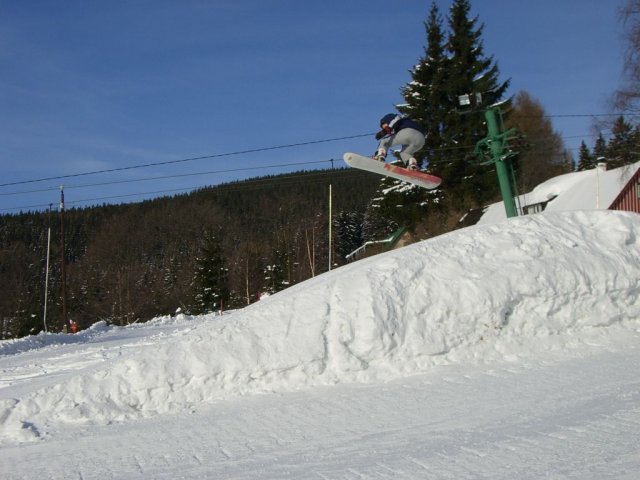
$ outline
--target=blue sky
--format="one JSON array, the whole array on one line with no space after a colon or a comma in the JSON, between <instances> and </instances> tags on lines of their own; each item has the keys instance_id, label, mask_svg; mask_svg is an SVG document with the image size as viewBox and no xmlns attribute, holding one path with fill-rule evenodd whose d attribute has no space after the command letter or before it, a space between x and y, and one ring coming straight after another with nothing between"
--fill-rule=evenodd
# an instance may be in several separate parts
<instances>
[{"instance_id":1,"label":"blue sky","mask_svg":"<svg viewBox=\"0 0 640 480\"><path fill-rule=\"evenodd\" d=\"M408 72L422 55L426 40L424 24L432 1L326 0L322 2L238 0L231 2L219 0L150 0L94 2L75 0L0 0L0 184L4 184L104 170L127 168L116 172L0 187L0 213L15 213L21 209L40 209L59 201L58 185L64 185L67 206L134 201L194 188L272 173L330 167L332 158L338 166L345 150L371 154L376 146L372 136L228 156L222 154L374 133L379 118L402 100L399 89L411 79ZM574 156L582 139L592 145L592 118L561 116L611 113L606 100L621 83L623 43L616 11L623 0L538 0L532 3L503 0L472 0L473 12L484 25L483 46L499 65L501 80L511 78L511 95L523 89L540 101ZM447 15L451 0L437 0L442 14ZM180 162L133 169L127 167L172 161ZM182 162L185 158L214 157Z\"/></svg>"}]
</instances>

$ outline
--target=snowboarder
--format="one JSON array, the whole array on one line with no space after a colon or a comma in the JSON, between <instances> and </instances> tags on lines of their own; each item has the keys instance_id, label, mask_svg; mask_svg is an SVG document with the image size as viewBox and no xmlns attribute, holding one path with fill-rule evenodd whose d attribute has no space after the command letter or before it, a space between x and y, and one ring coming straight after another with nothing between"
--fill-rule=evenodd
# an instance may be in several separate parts
<instances>
[{"instance_id":1,"label":"snowboarder","mask_svg":"<svg viewBox=\"0 0 640 480\"><path fill-rule=\"evenodd\" d=\"M381 130L376 134L376 140L380 141L376 152L373 158L384 163L390 146L403 145L398 156L407 168L411 170L418 170L418 164L413 154L422 148L425 142L425 135L421 128L416 122L405 116L389 113L383 117L380 121Z\"/></svg>"}]
</instances>

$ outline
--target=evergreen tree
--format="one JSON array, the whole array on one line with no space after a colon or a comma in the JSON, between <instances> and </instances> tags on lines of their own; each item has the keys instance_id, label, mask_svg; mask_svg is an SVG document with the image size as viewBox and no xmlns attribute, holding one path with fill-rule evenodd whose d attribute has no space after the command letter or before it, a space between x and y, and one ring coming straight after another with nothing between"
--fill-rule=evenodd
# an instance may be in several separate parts
<instances>
[{"instance_id":1,"label":"evergreen tree","mask_svg":"<svg viewBox=\"0 0 640 480\"><path fill-rule=\"evenodd\" d=\"M285 289L289 286L286 273L288 260L285 250L280 249L276 249L273 253L271 262L266 265L263 270L263 287L261 291L262 293L273 294Z\"/></svg>"},{"instance_id":2,"label":"evergreen tree","mask_svg":"<svg viewBox=\"0 0 640 480\"><path fill-rule=\"evenodd\" d=\"M427 45L424 50L424 55L410 72L413 80L401 89L406 105L399 106L399 110L421 124L426 134L425 145L422 150L422 158L428 163L441 161L443 153L441 140L446 114L450 106L447 100L446 86L447 82L447 59L445 55L444 34L442 27L442 20L437 5L433 3L425 26L427 35Z\"/></svg>"},{"instance_id":3,"label":"evergreen tree","mask_svg":"<svg viewBox=\"0 0 640 480\"><path fill-rule=\"evenodd\" d=\"M606 158L607 152L607 143L601 132L595 142L593 153L593 157L597 163L597 161L602 158Z\"/></svg>"},{"instance_id":4,"label":"evergreen tree","mask_svg":"<svg viewBox=\"0 0 640 480\"><path fill-rule=\"evenodd\" d=\"M392 182L398 184L397 180L386 178L380 181L380 186L378 190L371 200L365 211L363 222L363 241L376 241L386 238L399 228L400 225L395 221L389 213L389 209L382 206L386 203L386 193L381 193L388 190L392 186Z\"/></svg>"},{"instance_id":5,"label":"evergreen tree","mask_svg":"<svg viewBox=\"0 0 640 480\"><path fill-rule=\"evenodd\" d=\"M640 136L637 126L635 129L632 125L625 121L624 117L620 116L613 125L612 130L613 136L608 144L605 157L609 168L615 168L632 163L637 159L637 149L640 145Z\"/></svg>"},{"instance_id":6,"label":"evergreen tree","mask_svg":"<svg viewBox=\"0 0 640 480\"><path fill-rule=\"evenodd\" d=\"M582 171L592 169L594 168L596 163L594 157L591 153L589 149L584 141L582 141L579 151L579 159L577 167L577 171Z\"/></svg>"},{"instance_id":7,"label":"evergreen tree","mask_svg":"<svg viewBox=\"0 0 640 480\"><path fill-rule=\"evenodd\" d=\"M493 167L477 165L473 153L476 143L487 135L482 114L465 115L460 113L457 103L459 95L481 93L483 101L480 107L495 103L502 98L509 85L508 81L502 83L498 82L499 70L492 57L485 57L481 38L483 26L477 26L477 18L470 19L470 0L454 0L448 19L449 30L446 43L442 23L437 6L433 2L426 24L427 42L423 56L411 72L412 80L401 89L406 102L400 109L422 124L427 134L423 155L433 171L445 179L446 187L440 194L446 196L449 205L458 208L466 208L472 204L481 204L491 199L497 194L498 188Z\"/></svg>"},{"instance_id":8,"label":"evergreen tree","mask_svg":"<svg viewBox=\"0 0 640 480\"><path fill-rule=\"evenodd\" d=\"M413 230L419 222L425 218L431 207L435 207L438 201L432 202L430 196L437 197L441 190L427 190L423 188L415 186L409 186L397 180L390 180L389 183L393 183L393 186L386 188L385 193L378 202L380 215L392 221L393 225L401 226Z\"/></svg>"},{"instance_id":9,"label":"evergreen tree","mask_svg":"<svg viewBox=\"0 0 640 480\"><path fill-rule=\"evenodd\" d=\"M491 199L498 189L493 166L478 166L473 155L474 146L487 134L483 116L471 114L465 115L456 110L458 97L463 94L482 94L482 103L479 107L497 103L503 96L509 85L509 81L498 83L499 70L492 57L485 57L481 38L483 25L477 26L478 18L469 18L471 3L467 0L455 0L450 10L449 23L450 32L447 46L449 54L448 69L447 97L451 103L443 132L443 147L450 150L449 159L438 170L447 181L448 189L466 203L471 202L479 205Z\"/></svg>"},{"instance_id":10,"label":"evergreen tree","mask_svg":"<svg viewBox=\"0 0 640 480\"><path fill-rule=\"evenodd\" d=\"M223 308L227 305L229 297L229 272L224 260L221 242L213 233L208 232L205 235L200 254L197 259L194 280L194 313L208 313Z\"/></svg>"},{"instance_id":11,"label":"evergreen tree","mask_svg":"<svg viewBox=\"0 0 640 480\"><path fill-rule=\"evenodd\" d=\"M335 247L336 255L341 259L343 259L359 247L364 243L363 228L363 216L362 212L356 211L351 212L345 211L340 211L334 220L335 236Z\"/></svg>"}]
</instances>

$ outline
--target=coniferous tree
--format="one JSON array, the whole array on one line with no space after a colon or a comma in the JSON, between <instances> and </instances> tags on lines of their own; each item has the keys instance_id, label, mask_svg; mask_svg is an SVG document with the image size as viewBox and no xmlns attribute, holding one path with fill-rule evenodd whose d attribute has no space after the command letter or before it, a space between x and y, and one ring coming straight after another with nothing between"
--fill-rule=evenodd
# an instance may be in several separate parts
<instances>
[{"instance_id":1,"label":"coniferous tree","mask_svg":"<svg viewBox=\"0 0 640 480\"><path fill-rule=\"evenodd\" d=\"M478 18L470 18L470 2L466 0L454 0L448 19L449 29L446 42L437 6L433 3L426 23L427 43L424 56L411 72L412 81L401 89L406 102L400 109L419 121L428 133L424 149L424 158L429 162L431 170L445 179L446 189L442 192L448 200L448 204L455 207L476 206L467 204L481 204L494 197L498 189L493 168L478 165L473 154L476 143L487 135L482 113L462 115L457 104L458 96L465 94L481 94L483 101L481 107L495 103L502 98L509 85L509 81L500 83L498 66L491 57L485 57L481 38L483 26L477 26Z\"/></svg>"},{"instance_id":2,"label":"coniferous tree","mask_svg":"<svg viewBox=\"0 0 640 480\"><path fill-rule=\"evenodd\" d=\"M445 33L443 29L443 23L438 6L433 2L425 25L427 40L423 55L410 72L412 80L400 90L407 103L397 107L400 111L419 123L425 133L425 146L415 155L422 169L431 165L441 165L447 158L447 149L443 148L442 135L450 103L447 96L448 70L448 59L445 53ZM393 188L387 192L377 215L389 215L389 219L395 224L411 227L421 218L423 219L432 206L443 203L444 192L441 188L428 192L422 189L401 189Z\"/></svg>"},{"instance_id":3,"label":"coniferous tree","mask_svg":"<svg viewBox=\"0 0 640 480\"><path fill-rule=\"evenodd\" d=\"M354 211L354 212L340 211L334 221L335 233L335 250L338 257L343 259L359 247L364 243L363 228L363 216L362 212Z\"/></svg>"},{"instance_id":4,"label":"coniferous tree","mask_svg":"<svg viewBox=\"0 0 640 480\"><path fill-rule=\"evenodd\" d=\"M388 210L383 207L386 195L378 193L371 200L365 211L363 222L363 236L365 241L376 241L386 238L399 228L400 225L393 219ZM379 190L389 190L392 181L396 183L398 182L392 179L381 179Z\"/></svg>"},{"instance_id":5,"label":"coniferous tree","mask_svg":"<svg viewBox=\"0 0 640 480\"><path fill-rule=\"evenodd\" d=\"M595 167L595 160L592 154L584 141L582 141L579 150L579 158L577 167L577 171L582 171L591 169Z\"/></svg>"},{"instance_id":6,"label":"coniferous tree","mask_svg":"<svg viewBox=\"0 0 640 480\"><path fill-rule=\"evenodd\" d=\"M224 260L221 242L214 233L205 233L204 242L200 255L197 259L196 268L194 279L194 313L207 313L223 308L227 305L229 296L229 271Z\"/></svg>"},{"instance_id":7,"label":"coniferous tree","mask_svg":"<svg viewBox=\"0 0 640 480\"><path fill-rule=\"evenodd\" d=\"M450 106L447 97L447 59L445 54L444 37L441 18L437 5L433 3L425 26L427 35L427 44L424 50L424 55L410 72L413 80L400 90L407 103L399 107L400 111L408 115L422 126L426 134L425 143L420 160L424 164L441 161L443 154L441 139L446 115Z\"/></svg>"},{"instance_id":8,"label":"coniferous tree","mask_svg":"<svg viewBox=\"0 0 640 480\"><path fill-rule=\"evenodd\" d=\"M460 114L455 103L461 94L481 94L482 102L478 107L483 107L497 103L503 96L509 85L508 81L500 83L498 80L499 70L492 57L485 57L482 39L483 25L477 26L478 18L470 18L470 2L466 0L455 0L450 10L449 23L450 32L447 46L449 54L448 71L448 97L451 104L443 133L444 147L450 149L449 158L439 170L447 181L451 193L468 202L472 202L479 205L488 200L497 192L497 184L493 167L479 166L473 156L474 146L487 134L483 116L479 114Z\"/></svg>"},{"instance_id":9,"label":"coniferous tree","mask_svg":"<svg viewBox=\"0 0 640 480\"><path fill-rule=\"evenodd\" d=\"M634 162L637 157L637 148L640 147L640 136L638 128L634 128L632 125L625 121L624 117L620 116L615 122L612 128L613 137L609 141L605 157L609 168L616 168Z\"/></svg>"},{"instance_id":10,"label":"coniferous tree","mask_svg":"<svg viewBox=\"0 0 640 480\"><path fill-rule=\"evenodd\" d=\"M286 277L287 263L287 257L286 252L281 249L276 249L273 253L271 261L266 264L263 270L263 287L261 291L270 295L278 292L286 288L289 284Z\"/></svg>"},{"instance_id":11,"label":"coniferous tree","mask_svg":"<svg viewBox=\"0 0 640 480\"><path fill-rule=\"evenodd\" d=\"M593 157L596 162L600 159L606 158L607 152L607 143L602 134L600 133L594 145L593 152Z\"/></svg>"}]
</instances>

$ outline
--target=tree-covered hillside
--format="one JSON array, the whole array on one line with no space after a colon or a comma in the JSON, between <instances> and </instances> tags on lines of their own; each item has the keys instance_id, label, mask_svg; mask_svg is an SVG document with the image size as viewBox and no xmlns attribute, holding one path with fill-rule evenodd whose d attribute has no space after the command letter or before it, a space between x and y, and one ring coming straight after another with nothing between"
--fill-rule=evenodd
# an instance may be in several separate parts
<instances>
[{"instance_id":1,"label":"tree-covered hillside","mask_svg":"<svg viewBox=\"0 0 640 480\"><path fill-rule=\"evenodd\" d=\"M155 315L173 313L178 308L196 313L240 306L255 301L258 294L276 291L328 270L329 186L332 192L333 242L333 260L336 265L344 263L344 254L363 243L359 223L380 181L379 177L354 170L337 169L267 177L202 189L187 195L169 197L133 204L73 209L64 212L66 295L67 318L77 321L81 329L101 319L120 324L150 319ZM62 329L62 263L59 213L36 212L0 216L0 316L4 338L19 336L42 329L48 224L51 225L51 260L48 297L48 328L54 331Z\"/></svg>"}]
</instances>

